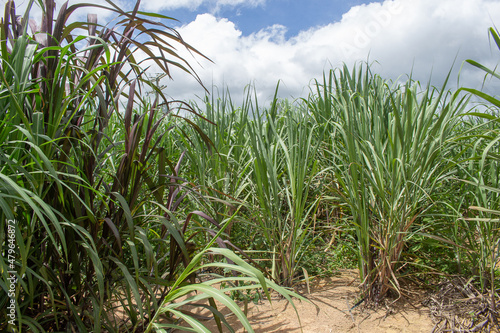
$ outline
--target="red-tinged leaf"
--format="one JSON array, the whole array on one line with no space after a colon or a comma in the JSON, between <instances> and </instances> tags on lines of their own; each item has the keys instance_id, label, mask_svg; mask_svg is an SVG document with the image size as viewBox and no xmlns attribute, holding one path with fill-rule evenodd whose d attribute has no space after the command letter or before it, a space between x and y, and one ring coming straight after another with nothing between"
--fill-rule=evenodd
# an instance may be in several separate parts
<instances>
[{"instance_id":1,"label":"red-tinged leaf","mask_svg":"<svg viewBox=\"0 0 500 333\"><path fill-rule=\"evenodd\" d=\"M39 32L34 35L34 37L35 41L41 45L41 47L47 47L48 45L47 34L45 33Z\"/></svg>"},{"instance_id":2,"label":"red-tinged leaf","mask_svg":"<svg viewBox=\"0 0 500 333\"><path fill-rule=\"evenodd\" d=\"M178 176L180 168L180 166L182 162L182 160L183 160L186 153L186 151L183 151L180 156L176 165L174 169L174 175L177 176Z\"/></svg>"},{"instance_id":3,"label":"red-tinged leaf","mask_svg":"<svg viewBox=\"0 0 500 333\"><path fill-rule=\"evenodd\" d=\"M135 121L134 124L131 129L128 141L128 148L127 152L131 157L132 160L137 149L139 140L140 140L141 130L142 126L139 122Z\"/></svg>"},{"instance_id":4,"label":"red-tinged leaf","mask_svg":"<svg viewBox=\"0 0 500 333\"><path fill-rule=\"evenodd\" d=\"M188 192L185 192L172 204L171 209L172 211L176 211L178 207L179 207L181 203L189 194ZM178 191L179 193L179 190L177 190L176 195Z\"/></svg>"},{"instance_id":5,"label":"red-tinged leaf","mask_svg":"<svg viewBox=\"0 0 500 333\"><path fill-rule=\"evenodd\" d=\"M15 5L13 1L8 1L5 7L4 22L3 21L4 26L4 30L6 37L13 46L14 40L13 42L14 36L12 33L15 28L15 23L16 25L15 18ZM8 28L12 25L12 29Z\"/></svg>"},{"instance_id":6,"label":"red-tinged leaf","mask_svg":"<svg viewBox=\"0 0 500 333\"><path fill-rule=\"evenodd\" d=\"M39 32L39 28L35 20L31 19L29 20L29 24L32 34L36 34L35 33Z\"/></svg>"},{"instance_id":7,"label":"red-tinged leaf","mask_svg":"<svg viewBox=\"0 0 500 333\"><path fill-rule=\"evenodd\" d=\"M194 212L190 212L187 216L183 226L183 233L185 233L188 225L193 215L197 215L203 218L215 226L220 229L220 224L212 218L205 213L200 211L192 211Z\"/></svg>"},{"instance_id":8,"label":"red-tinged leaf","mask_svg":"<svg viewBox=\"0 0 500 333\"><path fill-rule=\"evenodd\" d=\"M89 24L88 26L88 30L89 36L95 36L96 32L97 24L97 15L95 14L90 14L90 12L87 16L87 20ZM95 41L92 38L91 42Z\"/></svg>"},{"instance_id":9,"label":"red-tinged leaf","mask_svg":"<svg viewBox=\"0 0 500 333\"><path fill-rule=\"evenodd\" d=\"M67 12L68 1L66 1L62 5L55 23L54 30L52 36L52 37L60 43L62 42L62 36L64 28L66 24L66 21L69 16Z\"/></svg>"},{"instance_id":10,"label":"red-tinged leaf","mask_svg":"<svg viewBox=\"0 0 500 333\"><path fill-rule=\"evenodd\" d=\"M217 236L216 241L220 248L227 248L227 247L223 240L219 237L218 238ZM208 229L207 231L212 237L216 237L216 235L217 233L213 230ZM235 263L229 260L230 265Z\"/></svg>"},{"instance_id":11,"label":"red-tinged leaf","mask_svg":"<svg viewBox=\"0 0 500 333\"><path fill-rule=\"evenodd\" d=\"M121 252L122 246L121 237L117 227L116 226L112 221L110 218L104 218L104 222L106 222L106 224L110 229L112 232L115 238L118 243L118 247L120 248L120 252Z\"/></svg>"},{"instance_id":12,"label":"red-tinged leaf","mask_svg":"<svg viewBox=\"0 0 500 333\"><path fill-rule=\"evenodd\" d=\"M204 142L205 142L210 153L212 153L212 147L214 147L215 146L209 137L194 123L190 120L186 118L184 118L185 121L189 123L194 130L201 136Z\"/></svg>"},{"instance_id":13,"label":"red-tinged leaf","mask_svg":"<svg viewBox=\"0 0 500 333\"><path fill-rule=\"evenodd\" d=\"M125 112L124 121L125 128L127 135L128 136L130 132L131 123L132 111L133 113L134 100L136 81L137 80L133 80L130 85L128 102L127 105Z\"/></svg>"},{"instance_id":14,"label":"red-tinged leaf","mask_svg":"<svg viewBox=\"0 0 500 333\"><path fill-rule=\"evenodd\" d=\"M55 4L56 5L54 0L45 0L45 13L44 17L42 21L42 31L48 33L48 35L52 35L53 29L53 17L55 8ZM51 46L54 44L51 42L49 42L49 46ZM52 41L52 38L48 40Z\"/></svg>"}]
</instances>

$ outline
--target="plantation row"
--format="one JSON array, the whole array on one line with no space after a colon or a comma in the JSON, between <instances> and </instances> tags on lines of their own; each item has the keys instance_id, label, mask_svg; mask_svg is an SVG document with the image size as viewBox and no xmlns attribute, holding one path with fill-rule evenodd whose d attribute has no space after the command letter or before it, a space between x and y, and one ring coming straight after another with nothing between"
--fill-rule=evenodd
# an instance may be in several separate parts
<instances>
[{"instance_id":1,"label":"plantation row","mask_svg":"<svg viewBox=\"0 0 500 333\"><path fill-rule=\"evenodd\" d=\"M23 331L135 332L166 331L188 325L195 332L209 332L202 323L182 307L204 299L220 330L229 325L216 304L226 305L250 333L253 329L235 301L269 297L272 289L291 301L306 300L292 289L316 276L334 275L336 269L358 266L362 285L361 299L369 303L406 296L405 287L411 280L427 286L440 280L434 276L457 274L465 277L488 298L491 319L485 327L494 327L499 298L500 216L500 100L465 87L454 93L445 88L424 87L415 81L396 85L371 72L368 65L331 70L311 87L310 97L292 102L275 97L269 106L261 107L250 88L238 107L226 93L209 95L203 102L170 102L135 59L135 52L145 52L167 75L173 65L196 77L188 63L177 54L173 44L200 53L184 42L176 32L157 20L170 18L138 11L139 3L131 13L108 3L119 18L114 28L99 25L95 16L90 14L87 22L71 22L70 15L88 5L63 6L56 15L53 0L43 3L44 16L39 25L28 19L29 10L17 20L14 2L8 1L0 30L1 41L0 124L0 232L1 254L0 330ZM478 109L469 101L471 94L486 100L487 105ZM471 64L500 79L499 75L470 60ZM489 32L500 47L497 30Z\"/></svg>"}]
</instances>

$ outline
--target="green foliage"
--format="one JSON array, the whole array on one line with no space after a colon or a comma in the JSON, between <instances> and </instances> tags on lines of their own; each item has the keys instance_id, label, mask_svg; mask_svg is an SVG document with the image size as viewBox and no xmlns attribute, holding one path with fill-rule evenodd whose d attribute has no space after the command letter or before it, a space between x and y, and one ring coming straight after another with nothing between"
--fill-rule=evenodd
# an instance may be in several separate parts
<instances>
[{"instance_id":1,"label":"green foliage","mask_svg":"<svg viewBox=\"0 0 500 333\"><path fill-rule=\"evenodd\" d=\"M346 236L336 241L334 245L329 247L327 243L322 238L317 238L313 242L312 240L307 252L304 253L303 260L303 266L310 277L325 278L333 276L341 269L353 269L357 268L356 262L357 262L356 242L350 234L346 234Z\"/></svg>"},{"instance_id":2,"label":"green foliage","mask_svg":"<svg viewBox=\"0 0 500 333\"><path fill-rule=\"evenodd\" d=\"M316 202L308 197L310 185L319 170L314 156L319 145L313 141L314 125L310 120L308 114L302 110L289 110L286 104L280 105L285 108L278 114L278 105L276 98L270 110L263 115L257 115L249 127L250 145L253 161L253 182L260 212L256 218L269 248L272 252L272 277L288 286L291 286L303 255L307 250L309 244L306 240L311 229L312 219L312 213L316 206Z\"/></svg>"},{"instance_id":3,"label":"green foliage","mask_svg":"<svg viewBox=\"0 0 500 333\"><path fill-rule=\"evenodd\" d=\"M235 217L228 216L217 221L198 209L188 210L188 203L201 197L195 186L181 178L184 154L172 145L172 129L182 117L171 112L178 108L195 113L186 104L176 105L168 101L158 86L147 78L136 59L136 52L142 51L169 76L171 66L175 66L196 77L186 61L178 56L173 45L184 47L196 53L176 32L155 19L169 20L161 15L138 12L139 0L132 12L125 12L108 0L109 9L117 15L116 26L99 26L94 15L89 15L88 22L69 22L71 14L89 4L63 5L56 18L54 1L44 1L42 24L30 23L32 35L28 33L29 6L23 20L17 20L14 3L9 0L0 29L1 40L0 125L0 169L0 243L7 244L8 220L16 220L15 241L17 249L14 270L6 251L1 254L0 328L18 331L72 331L87 332L142 331L149 328L182 292L198 290L211 299L226 300L225 294L204 284L195 284L195 273L206 250L192 259L199 247L190 241L202 232L192 226L203 220L211 227L211 237L222 245L221 226ZM231 269L247 274L257 286L267 286L264 276L227 250L212 249L210 253L223 255L233 262ZM6 322L6 304L15 298L17 306L15 327ZM14 298L9 296L9 271L14 271L17 280ZM140 92L147 87L155 91L156 99L152 101L142 97ZM233 303L227 303L246 327L248 323ZM287 297L292 294L278 286L270 285ZM76 35L77 29L86 29L88 36ZM182 319L191 324L194 320L183 314ZM186 119L187 126L198 128Z\"/></svg>"},{"instance_id":4,"label":"green foliage","mask_svg":"<svg viewBox=\"0 0 500 333\"><path fill-rule=\"evenodd\" d=\"M471 93L485 100L487 107L486 111L468 113L463 133L457 137L457 145L463 150L463 159L460 178L463 182L465 211L456 217L458 227L455 233L457 238L465 239L463 247L457 247L457 256L464 256L470 264L471 272L477 279L483 292L489 289L493 310L497 299L499 286L495 268L500 265L500 138L500 124L499 111L500 103L497 98L477 90L468 88L461 88L461 90ZM500 75L494 70L488 68L472 60L467 60L467 62L499 80ZM490 28L489 32L496 46L500 51L500 39L498 29Z\"/></svg>"},{"instance_id":5,"label":"green foliage","mask_svg":"<svg viewBox=\"0 0 500 333\"><path fill-rule=\"evenodd\" d=\"M200 139L186 140L179 136L183 149L187 149L192 171L207 194L209 208L221 218L231 213L236 204L243 204L242 216L235 220L227 232L232 242L226 242L228 246L244 245L246 249L263 251L265 257L270 257L270 278L287 286L291 286L310 242L307 237L311 229L312 216L318 202L309 195L311 183L319 170L315 157L320 141L314 138L314 124L305 109L300 109L300 105L291 105L274 97L270 110L261 109L249 90L241 108L235 108L228 94L224 94L219 98L206 99L203 111L196 104L194 108L210 122L203 122L195 118L193 122L213 145L208 147ZM256 233L248 234L248 229L255 230ZM192 134L188 138L195 138Z\"/></svg>"},{"instance_id":6,"label":"green foliage","mask_svg":"<svg viewBox=\"0 0 500 333\"><path fill-rule=\"evenodd\" d=\"M197 78L189 64L176 53L174 45L202 55L183 41L176 31L155 20L171 20L163 15L138 12L139 3L128 13L108 1L109 9L117 15L115 26L101 26L93 14L84 22L71 22L71 14L90 4L63 5L56 15L54 0L42 2L43 16L40 26L28 19L32 1L22 19L16 17L14 2L8 0L0 32L0 244L6 244L0 254L0 318L7 318L6 305L14 298L18 307L15 328L2 319L0 330L109 332L185 329L207 333L207 327L182 309L187 305L208 308L221 331L223 325L232 330L216 305L216 300L229 308L248 331L253 330L235 300L255 301L272 289L291 301L291 297L302 298L289 289L304 278L329 276L340 268L350 268L357 262L366 298L377 302L391 291L399 296L401 278L414 277L430 283L424 273L466 274L477 280L483 292L490 291L493 310L498 296L500 186L500 136L497 98L467 87L454 94L412 82L393 84L370 72L369 66L331 71L313 86L309 97L292 103L277 98L278 87L269 108L260 107L250 88L240 108L234 105L228 93L204 99L201 104L168 101L160 87L147 77L141 65L153 61L168 76L172 65ZM464 92L474 94L488 102L489 111L465 110L469 104ZM468 63L499 79L497 72L469 59ZM14 297L9 292L11 271L17 279ZM500 49L499 32L491 28L491 36ZM9 240L16 243L15 260L8 248ZM138 51L147 55L147 60L139 60Z\"/></svg>"},{"instance_id":7,"label":"green foliage","mask_svg":"<svg viewBox=\"0 0 500 333\"><path fill-rule=\"evenodd\" d=\"M388 83L379 77L361 69L351 73L345 68L337 73L332 71L329 81L323 83L328 86L328 95L320 98L330 97L332 114L330 120L335 127L333 145L330 150L335 179L338 184L337 195L349 206L358 242L358 250L360 275L368 298L379 301L390 289L399 293L398 268L403 264L401 256L407 241L417 233L425 229L425 225L420 224L421 218L435 203L431 195L448 174L447 159L447 142L452 137L461 107L454 100L448 101L444 90L440 92L428 88L419 93L419 86L410 81L404 85L391 87Z\"/></svg>"}]
</instances>

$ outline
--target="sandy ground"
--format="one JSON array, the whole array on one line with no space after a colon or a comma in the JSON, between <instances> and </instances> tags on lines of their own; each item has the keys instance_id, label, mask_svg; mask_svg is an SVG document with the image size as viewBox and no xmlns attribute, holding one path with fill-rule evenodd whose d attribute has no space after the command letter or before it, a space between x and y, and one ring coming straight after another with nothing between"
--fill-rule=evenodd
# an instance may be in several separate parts
<instances>
[{"instance_id":1,"label":"sandy ground","mask_svg":"<svg viewBox=\"0 0 500 333\"><path fill-rule=\"evenodd\" d=\"M339 276L313 283L310 296L304 289L303 295L310 299L318 308L307 302L294 301L300 317L300 323L292 306L285 300L275 297L270 305L268 301L262 301L257 304L249 304L248 315L250 323L256 332L302 332L312 332L316 333L351 332L368 332L372 333L391 332L404 332L408 333L425 332L431 332L434 326L428 314L427 309L419 304L412 304L400 305L396 311L389 311L382 308L376 311L365 309L361 306L349 311L349 307L355 304L357 295L357 271L347 270L342 272ZM232 325L236 332L244 332L243 327L238 322L234 316L228 316L227 320ZM218 332L216 324L212 321L203 323L213 332ZM221 313L228 314L227 309L221 309Z\"/></svg>"}]
</instances>

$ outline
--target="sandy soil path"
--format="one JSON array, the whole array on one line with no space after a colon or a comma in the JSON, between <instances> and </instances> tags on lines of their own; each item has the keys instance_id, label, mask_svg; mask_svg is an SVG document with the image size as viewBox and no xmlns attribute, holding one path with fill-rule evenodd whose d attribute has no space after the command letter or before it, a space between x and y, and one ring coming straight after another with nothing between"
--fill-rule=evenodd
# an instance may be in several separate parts
<instances>
[{"instance_id":1,"label":"sandy soil path","mask_svg":"<svg viewBox=\"0 0 500 333\"><path fill-rule=\"evenodd\" d=\"M306 296L317 305L319 309L307 302L296 301L295 304L300 315L300 323L292 306L285 300L277 298L273 299L272 306L267 300L254 304L249 305L248 314L249 321L256 332L301 332L301 326L304 333L367 332L371 333L394 332L416 333L421 332L431 332L434 326L426 308L419 304L399 306L398 310L394 313L388 313L387 309L371 310L358 307L349 312L349 307L356 303L358 273L354 270L346 270L336 277L321 281L312 287L311 294ZM245 332L234 316L229 316L227 320L237 332ZM215 322L207 322L207 327L213 332L218 332ZM222 309L221 313L228 313L227 309Z\"/></svg>"}]
</instances>

